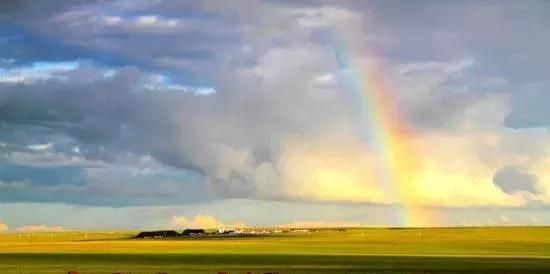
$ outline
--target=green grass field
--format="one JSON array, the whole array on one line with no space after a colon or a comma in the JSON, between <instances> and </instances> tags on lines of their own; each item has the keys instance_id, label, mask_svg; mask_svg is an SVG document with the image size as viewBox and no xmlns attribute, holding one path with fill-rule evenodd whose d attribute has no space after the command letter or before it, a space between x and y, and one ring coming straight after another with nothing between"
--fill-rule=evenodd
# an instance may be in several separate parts
<instances>
[{"instance_id":1,"label":"green grass field","mask_svg":"<svg viewBox=\"0 0 550 274\"><path fill-rule=\"evenodd\" d=\"M341 232L333 230L305 233L286 233L260 237L203 238L159 240L143 240L129 239L135 232L130 231L108 232L5 233L0 235L0 273L65 273L69 270L77 270L81 273L155 273L159 272L174 273L213 273L224 272L237 273L277 271L281 273L550 273L550 228L520 227L501 228L441 228L419 229L383 229L373 228L351 229Z\"/></svg>"}]
</instances>

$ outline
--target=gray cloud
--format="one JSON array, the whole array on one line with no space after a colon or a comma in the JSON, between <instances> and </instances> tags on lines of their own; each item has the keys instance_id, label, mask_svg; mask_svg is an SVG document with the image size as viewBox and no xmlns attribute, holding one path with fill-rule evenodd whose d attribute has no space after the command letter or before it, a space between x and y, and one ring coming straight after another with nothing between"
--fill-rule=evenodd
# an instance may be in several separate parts
<instances>
[{"instance_id":1,"label":"gray cloud","mask_svg":"<svg viewBox=\"0 0 550 274\"><path fill-rule=\"evenodd\" d=\"M545 54L538 49L546 44L546 19L537 12L546 8L545 4L525 6L520 15L513 14L517 4L497 5L493 2L484 3L443 4L439 1L415 7L405 3L351 1L333 2L322 9L310 3L286 3L282 1L247 1L224 4L218 1L194 2L186 1L88 2L75 5L60 1L34 20L31 15L36 8L21 2L9 7L15 10L13 22L29 19L24 25L38 38L45 37L81 50L78 54L89 58L114 56L123 59L123 64L82 64L76 69L61 73L56 77L29 82L0 84L0 140L19 150L33 144L52 143L61 150L53 162L69 154L72 147L79 146L82 161L116 165L118 154L149 155L164 165L199 173L211 190L223 196L281 198L282 178L278 163L287 140L315 141L321 137L361 135L360 107L354 97L337 84L319 90L312 82L318 75L339 74L332 50L323 39L333 24L352 25L350 19L341 14L358 16L365 27L360 44L372 47L380 59L388 63L388 75L408 64L409 72L396 76L396 99L412 126L422 131L449 132L464 124L468 110L477 102L492 94L511 95L509 90L486 91L477 84L483 79L503 77L522 82L541 74L541 66L528 66L529 77L516 77L515 70L541 55L543 59L536 64L546 64ZM78 187L62 184L48 191L79 196L90 192L131 194L132 184L124 184L117 191L112 187L133 177L113 167L97 173L92 183ZM216 92L207 96L160 87L154 91L145 87L156 82L160 73L176 83L197 82L215 88ZM151 197L184 190L182 185L169 181L156 186L164 188L152 193ZM523 30L531 30L536 38L528 48L522 48L516 40L528 38ZM510 176L523 177L505 172L496 182L502 187ZM525 114L527 107L512 110L514 118ZM531 104L539 96L530 96L523 105ZM476 61L460 67L461 61L471 59ZM18 151L39 157L45 153ZM177 11L187 10L187 15L179 18ZM138 192L144 191L146 183L139 184ZM494 49L495 55L485 53L488 48ZM543 115L534 115L532 119L539 121ZM360 59L366 56L352 55L351 59ZM301 8L300 12L292 12L291 8ZM503 63L505 69L494 70Z\"/></svg>"},{"instance_id":2,"label":"gray cloud","mask_svg":"<svg viewBox=\"0 0 550 274\"><path fill-rule=\"evenodd\" d=\"M495 173L493 180L497 186L498 186L504 191L508 193L512 193L522 191L533 193L537 193L536 187L537 183L537 179L536 175L531 174L516 167L503 167Z\"/></svg>"},{"instance_id":3,"label":"gray cloud","mask_svg":"<svg viewBox=\"0 0 550 274\"><path fill-rule=\"evenodd\" d=\"M48 3L25 0L8 0L0 2L0 19L15 20L23 24L25 20L40 20L52 14L66 10L72 7L81 5L85 3L99 2L97 1L88 1L78 0L74 1L62 0L58 0L48 1Z\"/></svg>"},{"instance_id":4,"label":"gray cloud","mask_svg":"<svg viewBox=\"0 0 550 274\"><path fill-rule=\"evenodd\" d=\"M132 68L122 69L113 76L105 78L89 68L68 72L66 81L55 79L21 85L4 85L0 97L2 124L19 126L20 135L30 134L38 127L66 136L85 146L103 146L107 152L130 151L140 154L152 155L164 163L181 168L193 169L206 176L209 181L228 195L248 195L256 191L249 173L260 163L274 161L283 134L298 134L322 126L317 121L324 118L325 123L331 122L330 114L322 111L338 106L332 102L333 95L315 96L309 91L303 94L295 91L294 96L270 93L260 90L234 90L219 89L217 93L205 96L184 92L162 91L151 91L144 88L152 76ZM244 156L241 163L234 162L231 154ZM300 111L317 114L296 119ZM284 106L288 112L278 112ZM94 153L86 155L94 159Z\"/></svg>"},{"instance_id":5,"label":"gray cloud","mask_svg":"<svg viewBox=\"0 0 550 274\"><path fill-rule=\"evenodd\" d=\"M514 105L513 105L510 113L505 121L506 125L512 128L548 128L550 125L550 112L547 106L550 99L550 82L544 81L538 81L525 85L521 90L513 94Z\"/></svg>"}]
</instances>

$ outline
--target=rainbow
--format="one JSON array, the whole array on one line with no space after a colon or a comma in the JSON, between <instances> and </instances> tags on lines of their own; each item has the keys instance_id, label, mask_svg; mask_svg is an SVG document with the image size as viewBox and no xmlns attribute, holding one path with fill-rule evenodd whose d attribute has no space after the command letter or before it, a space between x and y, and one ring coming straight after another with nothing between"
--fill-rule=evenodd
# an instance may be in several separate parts
<instances>
[{"instance_id":1,"label":"rainbow","mask_svg":"<svg viewBox=\"0 0 550 274\"><path fill-rule=\"evenodd\" d=\"M401 118L390 89L386 85L381 73L381 64L373 59L371 64L365 65L355 62L352 54L358 51L351 47L352 43L347 42L336 35L332 40L333 50L339 69L342 73L346 88L352 92L356 98L361 117L361 134L366 143L367 151L374 155L378 174L374 174L384 191L389 196L396 208L391 214L393 220L388 220L392 225L401 226L433 226L436 221L435 210L415 205L415 189L413 181L420 169L418 164L421 160L415 147L412 143L415 137L406 121Z\"/></svg>"}]
</instances>

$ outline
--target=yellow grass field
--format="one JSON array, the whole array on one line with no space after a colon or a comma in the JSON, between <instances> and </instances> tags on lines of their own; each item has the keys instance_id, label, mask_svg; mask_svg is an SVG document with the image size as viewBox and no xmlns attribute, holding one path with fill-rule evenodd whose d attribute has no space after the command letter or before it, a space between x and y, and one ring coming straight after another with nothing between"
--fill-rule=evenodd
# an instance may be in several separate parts
<instances>
[{"instance_id":1,"label":"yellow grass field","mask_svg":"<svg viewBox=\"0 0 550 274\"><path fill-rule=\"evenodd\" d=\"M510 227L506 228L449 228L405 229L361 228L340 231L327 229L316 232L299 232L275 234L258 237L209 237L166 239L132 239L135 231L99 232L90 231L39 233L0 233L0 269L7 273L57 273L62 269L85 269L89 273L112 273L107 270L122 267L136 273L153 273L153 269L163 268L170 269L172 273L207 273L225 269L240 271L247 269L280 269L300 273L307 270L339 271L343 270L372 271L376 269L417 271L461 271L468 269L482 273L497 273L503 269L521 271L508 273L537 273L543 269L550 269L550 228L534 227Z\"/></svg>"}]
</instances>

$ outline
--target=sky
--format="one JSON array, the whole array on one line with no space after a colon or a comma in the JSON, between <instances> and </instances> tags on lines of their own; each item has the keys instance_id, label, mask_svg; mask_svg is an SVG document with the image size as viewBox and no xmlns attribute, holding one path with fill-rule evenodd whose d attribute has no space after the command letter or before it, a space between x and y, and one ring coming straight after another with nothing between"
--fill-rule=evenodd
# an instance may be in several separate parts
<instances>
[{"instance_id":1,"label":"sky","mask_svg":"<svg viewBox=\"0 0 550 274\"><path fill-rule=\"evenodd\" d=\"M267 225L458 226L507 225L550 225L550 81L547 74L550 63L550 2L541 0L515 1L467 1L297 0L178 1L174 0L52 1L9 0L0 2L0 230L32 230L158 228L193 226Z\"/></svg>"}]
</instances>

